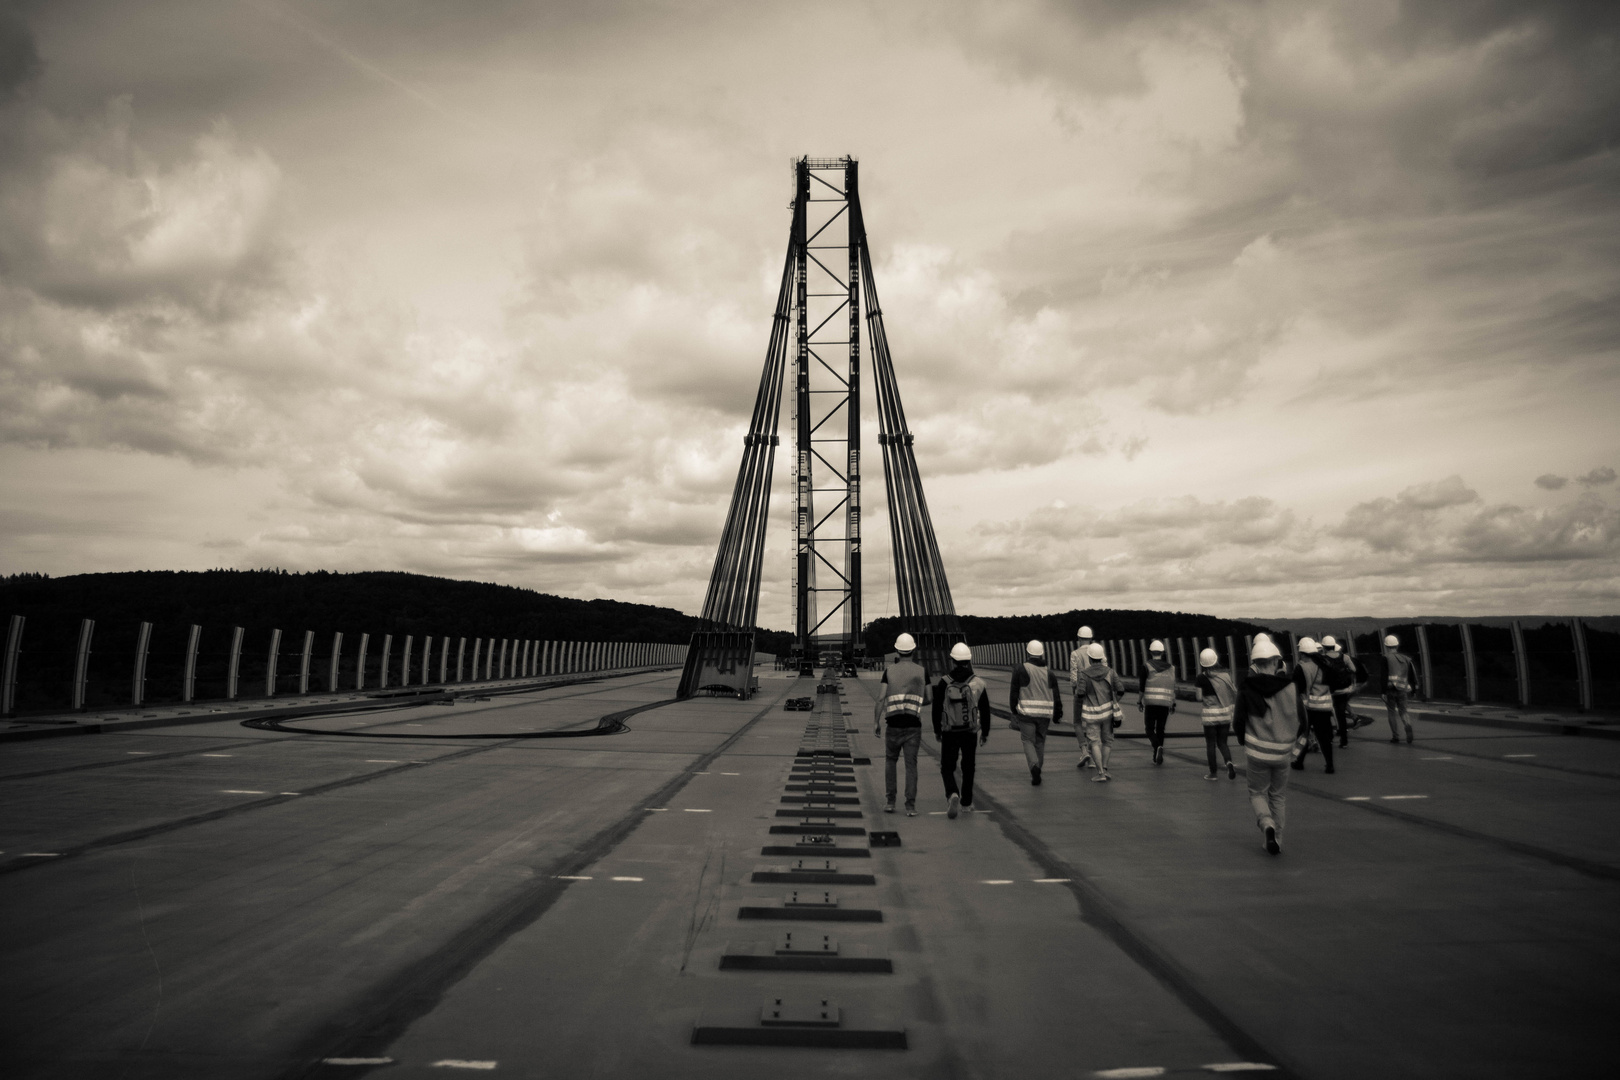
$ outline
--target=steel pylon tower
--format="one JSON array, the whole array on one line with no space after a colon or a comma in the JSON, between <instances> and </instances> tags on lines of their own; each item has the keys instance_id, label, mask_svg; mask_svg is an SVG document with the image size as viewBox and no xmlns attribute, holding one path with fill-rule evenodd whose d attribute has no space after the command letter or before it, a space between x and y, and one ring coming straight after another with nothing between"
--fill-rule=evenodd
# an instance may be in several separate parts
<instances>
[{"instance_id":1,"label":"steel pylon tower","mask_svg":"<svg viewBox=\"0 0 1620 1080\"><path fill-rule=\"evenodd\" d=\"M879 305L859 196L858 163L851 158L804 158L794 161L793 219L769 346L733 496L702 612L703 629L693 638L681 684L681 697L703 690L749 692L768 506L787 362L792 355L794 440L793 485L795 631L803 673L810 673L822 652L834 652L848 668L861 650L861 414L862 304L874 377L899 609L932 671L944 671L944 652L961 636L915 460Z\"/></svg>"}]
</instances>

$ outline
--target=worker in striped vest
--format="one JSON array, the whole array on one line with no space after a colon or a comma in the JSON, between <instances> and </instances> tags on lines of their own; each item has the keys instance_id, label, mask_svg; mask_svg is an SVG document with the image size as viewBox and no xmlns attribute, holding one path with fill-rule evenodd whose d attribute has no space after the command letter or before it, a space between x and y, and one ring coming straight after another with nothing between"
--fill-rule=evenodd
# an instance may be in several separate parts
<instances>
[{"instance_id":1,"label":"worker in striped vest","mask_svg":"<svg viewBox=\"0 0 1620 1080\"><path fill-rule=\"evenodd\" d=\"M1075 724L1080 725L1080 710L1079 697L1082 692L1082 681L1080 673L1092 663L1088 650L1094 642L1093 630L1088 626L1081 626L1077 632L1077 645L1070 657L1070 669L1071 689L1076 698L1074 708ZM1082 757L1077 767L1083 769L1094 764L1094 759L1081 730L1077 725L1076 735Z\"/></svg>"},{"instance_id":2,"label":"worker in striped vest","mask_svg":"<svg viewBox=\"0 0 1620 1080\"><path fill-rule=\"evenodd\" d=\"M1325 761L1325 773L1335 773L1333 754L1333 725L1334 719L1332 693L1322 658L1320 645L1308 636L1300 639L1298 646L1300 657L1298 670L1308 729L1313 735ZM1295 770L1304 770L1304 754L1291 763Z\"/></svg>"},{"instance_id":3,"label":"worker in striped vest","mask_svg":"<svg viewBox=\"0 0 1620 1080\"><path fill-rule=\"evenodd\" d=\"M1286 672L1280 651L1267 635L1257 635L1250 651L1251 667L1234 705L1234 730L1245 751L1249 798L1269 854L1280 854L1280 839L1286 820L1286 789L1290 763L1305 746L1304 723L1299 711L1299 688L1291 672Z\"/></svg>"},{"instance_id":4,"label":"worker in striped vest","mask_svg":"<svg viewBox=\"0 0 1620 1080\"><path fill-rule=\"evenodd\" d=\"M1088 760L1095 762L1098 772L1091 778L1095 782L1108 782L1111 778L1107 770L1114 738L1114 716L1117 705L1125 692L1121 677L1104 662L1105 650L1101 644L1093 643L1086 648L1087 665L1074 675L1077 734L1089 751L1078 767L1084 768Z\"/></svg>"},{"instance_id":5,"label":"worker in striped vest","mask_svg":"<svg viewBox=\"0 0 1620 1080\"><path fill-rule=\"evenodd\" d=\"M915 661L916 642L910 633L901 633L895 642L896 660L886 668L874 703L876 730L873 734L885 737L885 758L886 812L894 812L898 790L896 765L903 754L906 768L905 807L907 816L916 816L918 754L921 742L923 705L930 703L930 693L925 669Z\"/></svg>"},{"instance_id":6,"label":"worker in striped vest","mask_svg":"<svg viewBox=\"0 0 1620 1080\"><path fill-rule=\"evenodd\" d=\"M1389 634L1384 640L1383 658L1385 671L1384 696L1389 726L1392 734L1391 743L1400 743L1400 731L1397 727L1397 719L1404 725L1405 741L1409 744L1413 742L1414 734L1407 708L1408 696L1416 692L1418 685L1417 668L1411 657L1399 651L1399 638Z\"/></svg>"},{"instance_id":7,"label":"worker in striped vest","mask_svg":"<svg viewBox=\"0 0 1620 1080\"><path fill-rule=\"evenodd\" d=\"M1057 679L1047 665L1043 643L1033 639L1026 645L1026 660L1014 673L1011 681L1009 709L1014 719L1014 726L1020 731L1023 748L1030 771L1032 786L1040 786L1046 736L1051 723L1062 719L1063 714Z\"/></svg>"},{"instance_id":8,"label":"worker in striped vest","mask_svg":"<svg viewBox=\"0 0 1620 1080\"><path fill-rule=\"evenodd\" d=\"M1219 667L1219 657L1214 649L1206 648L1200 654L1199 659L1201 671L1197 681L1202 703L1202 722L1209 770L1204 779L1214 781L1219 779L1217 771L1217 750L1224 761L1228 778L1235 779L1236 773L1228 747L1228 738L1233 718L1237 692L1234 680L1229 672Z\"/></svg>"},{"instance_id":9,"label":"worker in striped vest","mask_svg":"<svg viewBox=\"0 0 1620 1080\"><path fill-rule=\"evenodd\" d=\"M1359 660L1347 654L1333 635L1326 635L1322 640L1323 656L1332 689L1333 707L1337 725L1339 749L1348 748L1348 731L1357 726L1350 707L1350 702L1368 680L1366 672Z\"/></svg>"},{"instance_id":10,"label":"worker in striped vest","mask_svg":"<svg viewBox=\"0 0 1620 1080\"><path fill-rule=\"evenodd\" d=\"M1164 735L1167 719L1176 707L1176 675L1173 665L1166 659L1164 643L1154 639L1149 646L1148 669L1141 679L1138 707L1143 716L1155 766L1162 764Z\"/></svg>"}]
</instances>

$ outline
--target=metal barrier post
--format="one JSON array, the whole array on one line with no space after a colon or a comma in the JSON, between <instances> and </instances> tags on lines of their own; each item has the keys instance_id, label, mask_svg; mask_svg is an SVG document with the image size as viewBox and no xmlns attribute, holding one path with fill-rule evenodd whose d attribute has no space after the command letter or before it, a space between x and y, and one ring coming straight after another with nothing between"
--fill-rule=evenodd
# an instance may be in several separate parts
<instances>
[{"instance_id":1,"label":"metal barrier post","mask_svg":"<svg viewBox=\"0 0 1620 1080\"><path fill-rule=\"evenodd\" d=\"M1511 633L1518 679L1519 703L1521 707L1528 707L1531 699L1528 664L1528 659L1520 621L1516 619L1511 621Z\"/></svg>"},{"instance_id":2,"label":"metal barrier post","mask_svg":"<svg viewBox=\"0 0 1620 1080\"><path fill-rule=\"evenodd\" d=\"M236 700L238 692L238 682L240 671L240 659L244 633L244 627L232 627L232 640L227 665L226 696L227 700Z\"/></svg>"},{"instance_id":3,"label":"metal barrier post","mask_svg":"<svg viewBox=\"0 0 1620 1080\"><path fill-rule=\"evenodd\" d=\"M336 693L339 689L338 680L342 638L343 640L343 632L334 632L329 667L329 673L328 686L329 692Z\"/></svg>"},{"instance_id":4,"label":"metal barrier post","mask_svg":"<svg viewBox=\"0 0 1620 1080\"><path fill-rule=\"evenodd\" d=\"M355 687L357 691L365 689L365 670L369 640L369 633L363 632L360 637L358 651Z\"/></svg>"},{"instance_id":5,"label":"metal barrier post","mask_svg":"<svg viewBox=\"0 0 1620 1080\"><path fill-rule=\"evenodd\" d=\"M300 665L298 694L303 695L309 693L309 686L310 670L314 636L314 631L306 630L304 636Z\"/></svg>"},{"instance_id":6,"label":"metal barrier post","mask_svg":"<svg viewBox=\"0 0 1620 1080\"><path fill-rule=\"evenodd\" d=\"M403 643L401 669L401 684L402 688L408 687L411 683L412 650L413 642L413 635L406 635Z\"/></svg>"},{"instance_id":7,"label":"metal barrier post","mask_svg":"<svg viewBox=\"0 0 1620 1080\"><path fill-rule=\"evenodd\" d=\"M132 673L131 704L138 707L144 703L144 684L146 680L146 667L152 627L152 623L143 621L139 625L134 663Z\"/></svg>"},{"instance_id":8,"label":"metal barrier post","mask_svg":"<svg viewBox=\"0 0 1620 1080\"><path fill-rule=\"evenodd\" d=\"M1420 623L1415 626L1415 632L1417 637L1422 665L1420 676L1424 698L1429 701L1433 699L1433 684L1431 655L1424 624Z\"/></svg>"},{"instance_id":9,"label":"metal barrier post","mask_svg":"<svg viewBox=\"0 0 1620 1080\"><path fill-rule=\"evenodd\" d=\"M1593 684L1592 673L1583 620L1573 617L1571 630L1577 664L1577 671L1579 683L1579 699L1581 711L1591 711L1593 707Z\"/></svg>"},{"instance_id":10,"label":"metal barrier post","mask_svg":"<svg viewBox=\"0 0 1620 1080\"><path fill-rule=\"evenodd\" d=\"M1478 684L1477 663L1469 624L1464 621L1459 624L1463 649L1467 703L1472 704L1476 703L1479 697Z\"/></svg>"},{"instance_id":11,"label":"metal barrier post","mask_svg":"<svg viewBox=\"0 0 1620 1080\"><path fill-rule=\"evenodd\" d=\"M439 676L438 683L442 685L447 682L448 670L448 650L450 641L448 636L441 637L441 644L439 664Z\"/></svg>"},{"instance_id":12,"label":"metal barrier post","mask_svg":"<svg viewBox=\"0 0 1620 1080\"><path fill-rule=\"evenodd\" d=\"M392 634L384 635L382 651L380 661L380 670L379 689L386 689L389 684L389 671L392 641Z\"/></svg>"},{"instance_id":13,"label":"metal barrier post","mask_svg":"<svg viewBox=\"0 0 1620 1080\"><path fill-rule=\"evenodd\" d=\"M21 643L26 621L26 616L12 615L9 626L4 661L3 673L0 677L0 715L11 716L15 714L16 683L17 679Z\"/></svg>"},{"instance_id":14,"label":"metal barrier post","mask_svg":"<svg viewBox=\"0 0 1620 1080\"><path fill-rule=\"evenodd\" d=\"M462 635L458 640L456 676L455 682L460 683L464 681L464 674L465 648L467 639Z\"/></svg>"},{"instance_id":15,"label":"metal barrier post","mask_svg":"<svg viewBox=\"0 0 1620 1080\"><path fill-rule=\"evenodd\" d=\"M76 652L74 676L71 691L72 707L74 711L82 711L86 707L88 670L95 620L82 619Z\"/></svg>"},{"instance_id":16,"label":"metal barrier post","mask_svg":"<svg viewBox=\"0 0 1620 1080\"><path fill-rule=\"evenodd\" d=\"M418 685L426 685L429 681L431 670L431 648L433 639L432 635L424 635L421 655L420 674L418 680Z\"/></svg>"},{"instance_id":17,"label":"metal barrier post","mask_svg":"<svg viewBox=\"0 0 1620 1080\"><path fill-rule=\"evenodd\" d=\"M188 703L194 700L196 664L201 630L200 625L192 624L189 631L182 673L181 700Z\"/></svg>"}]
</instances>

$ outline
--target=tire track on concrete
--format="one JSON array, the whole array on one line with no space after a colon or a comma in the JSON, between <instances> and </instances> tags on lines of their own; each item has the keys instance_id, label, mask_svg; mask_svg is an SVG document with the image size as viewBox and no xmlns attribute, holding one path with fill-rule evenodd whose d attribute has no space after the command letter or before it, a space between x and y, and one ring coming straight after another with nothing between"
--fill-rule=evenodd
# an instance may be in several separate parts
<instances>
[{"instance_id":1,"label":"tire track on concrete","mask_svg":"<svg viewBox=\"0 0 1620 1080\"><path fill-rule=\"evenodd\" d=\"M284 1080L295 1080L322 1075L352 1077L371 1072L371 1066L327 1066L325 1058L386 1060L384 1053L415 1021L431 1012L457 983L511 937L539 920L574 882L559 877L577 874L608 855L646 819L645 806L663 806L776 708L796 682L786 681L778 694L729 737L638 803L634 809L607 825L548 867L537 869L534 881L455 933L439 947L378 984L345 1012L302 1042L297 1064L283 1074Z\"/></svg>"}]
</instances>

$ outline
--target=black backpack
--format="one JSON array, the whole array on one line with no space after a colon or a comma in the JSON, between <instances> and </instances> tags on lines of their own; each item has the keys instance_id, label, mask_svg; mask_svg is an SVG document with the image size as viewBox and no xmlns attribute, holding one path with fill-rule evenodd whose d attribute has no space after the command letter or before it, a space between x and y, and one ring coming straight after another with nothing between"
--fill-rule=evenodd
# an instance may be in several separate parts
<instances>
[{"instance_id":1,"label":"black backpack","mask_svg":"<svg viewBox=\"0 0 1620 1080\"><path fill-rule=\"evenodd\" d=\"M1353 686L1356 680L1354 671L1347 657L1342 656L1335 658L1324 656L1321 666L1325 681L1331 690L1342 690Z\"/></svg>"}]
</instances>

